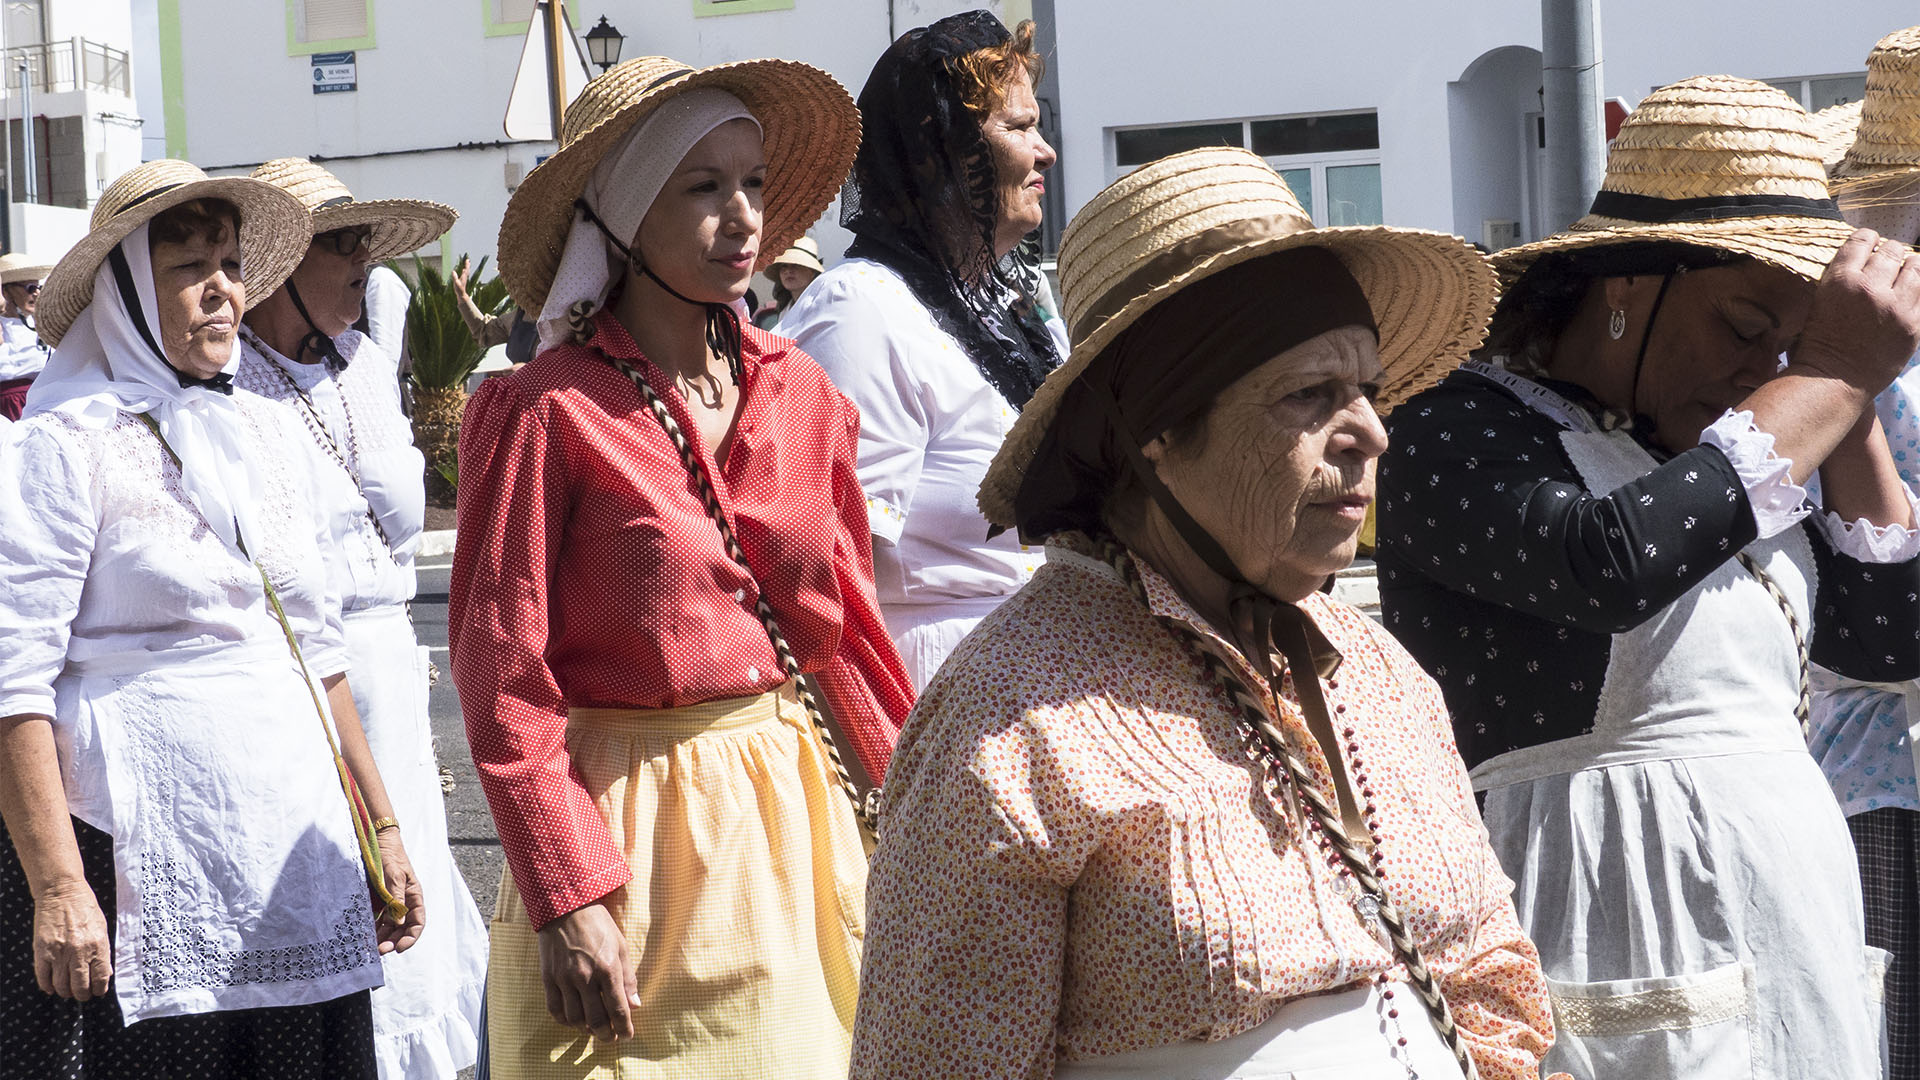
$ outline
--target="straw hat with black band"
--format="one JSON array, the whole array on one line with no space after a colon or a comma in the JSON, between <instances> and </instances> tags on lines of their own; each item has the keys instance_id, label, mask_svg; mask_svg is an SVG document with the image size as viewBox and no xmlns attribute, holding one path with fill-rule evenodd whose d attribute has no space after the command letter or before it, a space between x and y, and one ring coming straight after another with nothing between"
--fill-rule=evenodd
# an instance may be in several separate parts
<instances>
[{"instance_id":1,"label":"straw hat with black band","mask_svg":"<svg viewBox=\"0 0 1920 1080\"><path fill-rule=\"evenodd\" d=\"M44 264L24 253L10 253L0 256L0 285L35 282L43 281L53 267Z\"/></svg>"},{"instance_id":2,"label":"straw hat with black band","mask_svg":"<svg viewBox=\"0 0 1920 1080\"><path fill-rule=\"evenodd\" d=\"M344 228L366 225L373 229L368 241L371 262L378 262L411 252L447 233L459 216L451 206L426 200L404 199L357 200L345 185L328 170L304 158L289 157L271 160L254 169L251 177L289 192L311 213L316 236Z\"/></svg>"},{"instance_id":3,"label":"straw hat with black band","mask_svg":"<svg viewBox=\"0 0 1920 1080\"><path fill-rule=\"evenodd\" d=\"M239 235L248 306L256 305L276 291L304 258L312 232L307 211L294 197L275 187L244 176L211 178L194 165L183 161L163 159L140 164L114 181L101 196L91 215L91 231L55 265L45 278L37 306L38 335L50 346L57 346L71 324L92 300L95 276L110 251L132 232L168 209L199 199L219 199L236 207L240 217Z\"/></svg>"},{"instance_id":4,"label":"straw hat with black band","mask_svg":"<svg viewBox=\"0 0 1920 1080\"><path fill-rule=\"evenodd\" d=\"M1852 198L1861 195L1896 192L1908 195L1920 190L1920 122L1920 25L1896 31L1878 41L1867 57L1866 92L1857 107L1857 118L1844 155L1833 171L1832 189L1836 197Z\"/></svg>"},{"instance_id":5,"label":"straw hat with black band","mask_svg":"<svg viewBox=\"0 0 1920 1080\"><path fill-rule=\"evenodd\" d=\"M811 270L817 273L823 273L825 269L817 244L811 237L803 236L786 249L769 264L769 271L780 266L789 265Z\"/></svg>"},{"instance_id":6,"label":"straw hat with black band","mask_svg":"<svg viewBox=\"0 0 1920 1080\"><path fill-rule=\"evenodd\" d=\"M804 234L831 203L852 162L859 138L858 113L849 94L832 76L807 64L777 59L749 60L696 69L673 59L655 56L624 61L593 80L565 112L559 150L529 173L511 198L499 234L499 271L516 305L528 312L542 311L576 213L576 203L594 169L628 132L673 97L706 86L729 92L742 102L762 127L767 162L760 254L756 269L763 269Z\"/></svg>"}]
</instances>

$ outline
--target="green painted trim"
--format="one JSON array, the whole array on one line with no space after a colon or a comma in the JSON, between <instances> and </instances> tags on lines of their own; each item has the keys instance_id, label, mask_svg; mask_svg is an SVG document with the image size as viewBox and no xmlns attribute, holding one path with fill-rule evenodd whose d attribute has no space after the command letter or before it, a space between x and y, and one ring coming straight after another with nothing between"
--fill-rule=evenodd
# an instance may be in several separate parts
<instances>
[{"instance_id":1,"label":"green painted trim","mask_svg":"<svg viewBox=\"0 0 1920 1080\"><path fill-rule=\"evenodd\" d=\"M707 17L780 10L792 10L795 6L794 0L692 0L694 17Z\"/></svg>"},{"instance_id":2,"label":"green painted trim","mask_svg":"<svg viewBox=\"0 0 1920 1080\"><path fill-rule=\"evenodd\" d=\"M183 82L184 71L179 0L157 0L158 45L163 95L162 116L164 124L167 157L184 160L188 158L185 92Z\"/></svg>"},{"instance_id":3,"label":"green painted trim","mask_svg":"<svg viewBox=\"0 0 1920 1080\"><path fill-rule=\"evenodd\" d=\"M488 37L518 36L525 37L531 26L531 20L496 23L493 19L493 10L497 0L479 0L482 12L483 36ZM578 31L580 27L580 17L577 11L572 8L563 8L563 12L574 30Z\"/></svg>"},{"instance_id":4,"label":"green painted trim","mask_svg":"<svg viewBox=\"0 0 1920 1080\"><path fill-rule=\"evenodd\" d=\"M368 50L376 48L375 25L373 6L374 0L365 0L367 33L361 37L308 42L299 42L296 12L297 0L285 0L287 49L290 57L302 56L323 53Z\"/></svg>"}]
</instances>

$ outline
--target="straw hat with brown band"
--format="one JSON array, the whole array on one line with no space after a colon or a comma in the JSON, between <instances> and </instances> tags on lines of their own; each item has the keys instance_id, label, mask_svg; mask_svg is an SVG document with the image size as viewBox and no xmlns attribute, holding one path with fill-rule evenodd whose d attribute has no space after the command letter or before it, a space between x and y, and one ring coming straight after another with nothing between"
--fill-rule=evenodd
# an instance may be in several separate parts
<instances>
[{"instance_id":1,"label":"straw hat with brown band","mask_svg":"<svg viewBox=\"0 0 1920 1080\"><path fill-rule=\"evenodd\" d=\"M0 285L42 281L53 268L23 253L9 253L0 257Z\"/></svg>"},{"instance_id":2,"label":"straw hat with brown band","mask_svg":"<svg viewBox=\"0 0 1920 1080\"><path fill-rule=\"evenodd\" d=\"M859 137L859 115L848 92L829 74L804 63L775 59L750 60L697 69L666 57L644 57L620 63L593 80L565 112L559 151L531 171L511 198L499 232L499 270L516 305L528 312L541 312L558 265L578 199L593 169L633 126L674 95L699 87L718 87L736 96L753 114L763 129L767 162L760 257L756 269L763 269L804 234L831 203L852 163Z\"/></svg>"},{"instance_id":3,"label":"straw hat with brown band","mask_svg":"<svg viewBox=\"0 0 1920 1080\"><path fill-rule=\"evenodd\" d=\"M459 216L452 207L432 201L412 199L357 200L343 183L325 168L301 157L273 159L257 167L250 176L291 193L312 214L314 235L364 224L373 227L368 243L371 260L377 262L412 252L448 232Z\"/></svg>"},{"instance_id":4,"label":"straw hat with brown band","mask_svg":"<svg viewBox=\"0 0 1920 1080\"><path fill-rule=\"evenodd\" d=\"M38 334L48 345L55 346L92 299L95 274L110 251L137 228L170 208L199 199L220 199L237 207L240 217L240 241L248 307L254 306L276 291L304 258L311 236L310 216L295 198L278 188L247 177L210 177L189 162L167 159L145 162L117 178L102 194L91 215L91 231L56 264L44 280L37 308Z\"/></svg>"},{"instance_id":5,"label":"straw hat with brown band","mask_svg":"<svg viewBox=\"0 0 1920 1080\"><path fill-rule=\"evenodd\" d=\"M1866 91L1858 107L1857 129L1834 173L1832 188L1836 196L1850 196L1901 187L1920 177L1920 25L1896 31L1878 41L1867 57Z\"/></svg>"},{"instance_id":6,"label":"straw hat with brown band","mask_svg":"<svg viewBox=\"0 0 1920 1080\"><path fill-rule=\"evenodd\" d=\"M1242 149L1205 149L1163 158L1125 177L1094 198L1067 227L1061 247L1061 281L1073 352L1029 401L988 471L979 496L984 516L1000 527L1023 527L1044 518L1061 476L1054 428L1066 422L1062 406L1073 396L1072 422L1084 422L1083 405L1104 410L1137 480L1195 554L1230 586L1227 636L1266 685L1262 692L1217 658L1196 630L1177 619L1160 619L1235 704L1253 743L1278 765L1292 799L1334 870L1353 879L1357 916L1381 931L1467 1078L1478 1074L1435 975L1376 872L1370 801L1362 813L1347 784L1336 777L1336 800L1323 795L1301 753L1272 717L1287 715L1272 654L1282 652L1314 738L1337 739L1319 680L1320 662L1332 649L1302 610L1249 584L1219 543L1191 518L1140 451L1139 441L1158 432L1135 430L1113 387L1107 351L1155 308L1229 270L1265 258L1263 266L1298 265L1305 274L1348 279L1325 293L1346 308L1333 322L1370 319L1378 335L1383 404L1389 406L1435 381L1462 361L1481 339L1496 294L1493 272L1465 241L1445 234L1385 227L1315 228L1283 180L1260 158ZM1098 546L1139 603L1147 603L1136 564L1122 546L1103 537ZM1288 305L1282 294L1246 298L1247 304Z\"/></svg>"}]
</instances>

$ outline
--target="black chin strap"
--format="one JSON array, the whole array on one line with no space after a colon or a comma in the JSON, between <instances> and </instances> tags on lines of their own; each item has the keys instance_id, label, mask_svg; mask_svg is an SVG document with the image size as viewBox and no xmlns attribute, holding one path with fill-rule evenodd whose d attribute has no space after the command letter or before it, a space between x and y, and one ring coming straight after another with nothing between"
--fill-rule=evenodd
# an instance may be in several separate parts
<instances>
[{"instance_id":1,"label":"black chin strap","mask_svg":"<svg viewBox=\"0 0 1920 1080\"><path fill-rule=\"evenodd\" d=\"M737 314L729 304L693 300L675 290L643 263L622 240L618 238L583 199L575 200L575 205L586 217L625 258L630 266L646 276L671 296L685 303L705 308L706 317L706 339L708 347L713 353L725 358L733 384L739 387L743 371L743 342Z\"/></svg>"},{"instance_id":2,"label":"black chin strap","mask_svg":"<svg viewBox=\"0 0 1920 1080\"><path fill-rule=\"evenodd\" d=\"M306 352L311 351L322 358L330 371L337 373L348 367L348 361L340 352L333 339L319 329L305 306L295 283L289 278L284 285L289 297L299 314L309 327L309 332L302 338L291 359L298 363Z\"/></svg>"},{"instance_id":3,"label":"black chin strap","mask_svg":"<svg viewBox=\"0 0 1920 1080\"><path fill-rule=\"evenodd\" d=\"M142 340L157 358L174 373L181 388L201 387L228 396L232 394L232 376L223 370L208 378L200 378L181 371L168 360L164 351L153 337L143 310L129 265L117 244L108 254L108 260L124 305L133 324Z\"/></svg>"},{"instance_id":4,"label":"black chin strap","mask_svg":"<svg viewBox=\"0 0 1920 1080\"><path fill-rule=\"evenodd\" d=\"M1673 280L1680 271L1670 270L1664 274L1662 282L1649 313L1635 360L1627 412L1635 418L1636 426L1642 426L1649 437L1653 434L1654 425L1650 420L1643 425L1639 421L1643 415L1638 408L1638 393L1646 355L1654 325Z\"/></svg>"}]
</instances>

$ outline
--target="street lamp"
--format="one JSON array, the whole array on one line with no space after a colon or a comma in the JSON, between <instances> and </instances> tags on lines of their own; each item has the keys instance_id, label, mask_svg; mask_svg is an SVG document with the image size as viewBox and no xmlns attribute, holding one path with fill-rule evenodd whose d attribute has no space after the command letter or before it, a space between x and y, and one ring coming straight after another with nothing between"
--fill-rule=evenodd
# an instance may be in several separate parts
<instances>
[{"instance_id":1,"label":"street lamp","mask_svg":"<svg viewBox=\"0 0 1920 1080\"><path fill-rule=\"evenodd\" d=\"M609 24L607 17L603 15L599 19L598 23L585 34L590 60L604 72L618 62L625 36Z\"/></svg>"}]
</instances>

